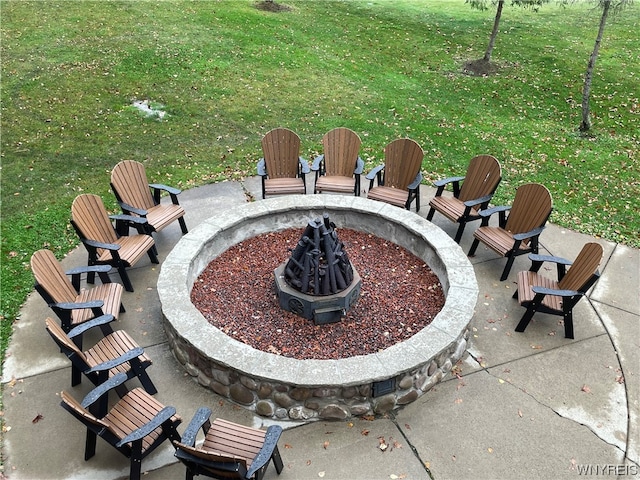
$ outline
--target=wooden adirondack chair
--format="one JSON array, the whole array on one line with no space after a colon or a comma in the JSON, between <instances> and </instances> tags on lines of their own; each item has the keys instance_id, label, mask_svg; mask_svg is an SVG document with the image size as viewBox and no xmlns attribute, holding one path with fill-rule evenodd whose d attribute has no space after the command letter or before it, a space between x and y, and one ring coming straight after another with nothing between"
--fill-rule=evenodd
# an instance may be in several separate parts
<instances>
[{"instance_id":1,"label":"wooden adirondack chair","mask_svg":"<svg viewBox=\"0 0 640 480\"><path fill-rule=\"evenodd\" d=\"M186 480L192 480L195 475L203 475L218 479L248 479L259 480L263 478L271 459L279 475L284 468L277 444L283 429L279 426L270 426L266 431L244 426L221 419L210 420L211 410L204 407L198 410L180 440L173 442L176 449L175 456L186 465ZM197 434L201 427L205 435L204 443L200 447L195 446Z\"/></svg>"},{"instance_id":2,"label":"wooden adirondack chair","mask_svg":"<svg viewBox=\"0 0 640 480\"><path fill-rule=\"evenodd\" d=\"M366 177L370 182L367 198L384 202L405 208L410 211L411 202L416 201L416 211L420 210L420 197L419 189L422 178L421 168L424 152L416 141L406 138L393 141L385 147L385 163L373 169ZM373 185L377 178L377 186Z\"/></svg>"},{"instance_id":3,"label":"wooden adirondack chair","mask_svg":"<svg viewBox=\"0 0 640 480\"><path fill-rule=\"evenodd\" d=\"M294 132L285 128L276 128L266 133L262 139L261 143L264 157L257 164L258 173L262 179L262 199L266 198L266 195L293 194L306 194L306 175L310 170L307 161L300 156L300 137Z\"/></svg>"},{"instance_id":4,"label":"wooden adirondack chair","mask_svg":"<svg viewBox=\"0 0 640 480\"><path fill-rule=\"evenodd\" d=\"M120 236L114 228L100 196L89 194L82 194L75 198L71 208L72 216L71 222L75 230L88 252L88 265L110 265L118 270L126 291L134 292L134 290L127 273L126 268L134 265L147 253L152 263L159 263L154 250L155 243L151 235L144 233L143 224L147 221L137 217L126 215L114 215L116 221L121 220L137 225L141 228L140 234L131 236ZM93 283L94 277L90 271L87 277L87 283Z\"/></svg>"},{"instance_id":5,"label":"wooden adirondack chair","mask_svg":"<svg viewBox=\"0 0 640 480\"><path fill-rule=\"evenodd\" d=\"M474 239L468 256L473 256L480 242L484 244L499 255L508 259L500 280L504 281L509 273L516 256L531 253L538 253L539 237L552 211L552 198L547 188L539 184L531 183L520 186L517 190L512 206L500 206L480 211L481 225L474 233ZM489 226L489 219L493 213L499 213L499 226Z\"/></svg>"},{"instance_id":6,"label":"wooden adirondack chair","mask_svg":"<svg viewBox=\"0 0 640 480\"><path fill-rule=\"evenodd\" d=\"M348 128L336 128L325 134L322 140L324 152L314 160L310 170L316 171L314 193L323 192L349 193L360 196L360 179L364 166L364 162L359 156L361 141L358 135Z\"/></svg>"},{"instance_id":7,"label":"wooden adirondack chair","mask_svg":"<svg viewBox=\"0 0 640 480\"><path fill-rule=\"evenodd\" d=\"M46 329L63 353L68 357L72 364L71 386L75 386L81 383L81 374L84 373L91 382L96 386L105 382L110 376L114 376L119 373L125 373L128 380L137 376L145 390L152 395L158 392L145 370L153 363L141 347L124 330L113 331L107 334L90 349L83 351L72 341L75 337L94 327L104 325L113 320L112 315L104 315L76 327L67 333L50 317L45 320Z\"/></svg>"},{"instance_id":8,"label":"wooden adirondack chair","mask_svg":"<svg viewBox=\"0 0 640 480\"><path fill-rule=\"evenodd\" d=\"M100 401L110 390L123 384L127 379L126 374L118 374L93 390L80 403L65 391L61 392L61 406L82 423L87 428L84 460L88 460L95 455L97 437L102 438L130 460L129 480L140 480L142 460L166 440L175 441L180 439L177 427L181 422L181 418L175 414L175 408L163 405L141 388L134 389L126 394L108 411L103 410L105 403Z\"/></svg>"},{"instance_id":9,"label":"wooden adirondack chair","mask_svg":"<svg viewBox=\"0 0 640 480\"><path fill-rule=\"evenodd\" d=\"M480 219L479 210L487 208L501 180L501 166L497 159L490 155L478 155L471 159L465 177L451 177L433 182L437 189L436 196L429 201L430 209L426 219L432 221L435 211L439 212L451 221L459 224L454 241L459 244L467 223ZM453 191L453 196L442 196L448 183L452 185Z\"/></svg>"},{"instance_id":10,"label":"wooden adirondack chair","mask_svg":"<svg viewBox=\"0 0 640 480\"><path fill-rule=\"evenodd\" d=\"M67 272L63 271L61 264L50 250L42 249L32 255L30 265L36 281L35 288L48 305L60 319L62 330L67 333L74 327L104 314L110 314L113 318L117 318L118 314L125 311L122 301L123 287L118 283L112 283L107 273L111 267L104 265L99 265L75 268ZM81 275L89 272L98 273L103 283L90 289L80 290ZM77 336L76 343L81 347L81 336ZM111 331L109 327L107 333Z\"/></svg>"},{"instance_id":11,"label":"wooden adirondack chair","mask_svg":"<svg viewBox=\"0 0 640 480\"><path fill-rule=\"evenodd\" d=\"M536 312L548 313L554 315L564 316L565 338L574 338L573 321L573 308L599 278L598 268L603 256L603 249L601 245L596 243L586 243L573 263L568 260L558 257L539 255L530 255L532 265L529 271L519 272L517 279L517 290L512 297L518 299L519 303L527 309L516 328L516 332L523 332ZM545 261L557 264L557 281L544 276L537 273ZM565 266L569 266L568 272Z\"/></svg>"},{"instance_id":12,"label":"wooden adirondack chair","mask_svg":"<svg viewBox=\"0 0 640 480\"><path fill-rule=\"evenodd\" d=\"M181 190L161 184L149 184L144 165L136 161L126 160L118 163L113 169L111 175L111 187L122 210L123 214L142 217L148 222L144 225L146 233L158 232L173 222L178 221L183 234L189 233L184 218L185 211L179 204L177 197ZM127 235L130 226L137 228L137 224L132 226L125 219L117 220L117 231L122 235ZM172 203L168 204L161 204L161 191L169 192Z\"/></svg>"}]
</instances>

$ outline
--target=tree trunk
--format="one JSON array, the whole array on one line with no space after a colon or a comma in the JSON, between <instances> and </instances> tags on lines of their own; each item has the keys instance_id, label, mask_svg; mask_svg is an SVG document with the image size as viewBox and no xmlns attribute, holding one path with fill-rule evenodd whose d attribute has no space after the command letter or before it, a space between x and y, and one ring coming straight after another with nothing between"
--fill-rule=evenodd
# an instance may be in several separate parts
<instances>
[{"instance_id":1,"label":"tree trunk","mask_svg":"<svg viewBox=\"0 0 640 480\"><path fill-rule=\"evenodd\" d=\"M504 3L504 0L499 0L495 17L494 22L493 28L487 49L483 58L484 61L488 62L491 60L491 56L494 46L496 37L497 37L501 15Z\"/></svg>"},{"instance_id":2,"label":"tree trunk","mask_svg":"<svg viewBox=\"0 0 640 480\"><path fill-rule=\"evenodd\" d=\"M611 4L611 0L605 0L603 3L603 9L599 29L593 50L588 63L584 82L582 98L582 119L580 127L580 132L585 132L589 131L591 127L589 99L593 72L598 55L601 42Z\"/></svg>"}]
</instances>

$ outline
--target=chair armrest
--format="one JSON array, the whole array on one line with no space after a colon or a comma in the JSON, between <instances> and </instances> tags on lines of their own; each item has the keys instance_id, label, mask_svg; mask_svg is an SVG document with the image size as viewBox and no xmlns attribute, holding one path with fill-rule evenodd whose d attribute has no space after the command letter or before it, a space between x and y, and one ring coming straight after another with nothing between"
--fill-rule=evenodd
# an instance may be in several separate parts
<instances>
[{"instance_id":1,"label":"chair armrest","mask_svg":"<svg viewBox=\"0 0 640 480\"><path fill-rule=\"evenodd\" d=\"M549 295L553 295L565 297L571 297L577 295L584 295L581 292L572 290L557 290L544 287L537 286L533 286L532 291L537 294Z\"/></svg>"},{"instance_id":2,"label":"chair armrest","mask_svg":"<svg viewBox=\"0 0 640 480\"><path fill-rule=\"evenodd\" d=\"M438 180L433 182L434 186L438 187L448 185L446 184L457 182L464 180L465 176L460 176L456 177L450 177L443 179Z\"/></svg>"},{"instance_id":3,"label":"chair armrest","mask_svg":"<svg viewBox=\"0 0 640 480\"><path fill-rule=\"evenodd\" d=\"M510 210L511 206L497 206L491 208L480 211L479 214L481 217L485 218L489 217L495 213L505 212L509 210Z\"/></svg>"},{"instance_id":4,"label":"chair armrest","mask_svg":"<svg viewBox=\"0 0 640 480\"><path fill-rule=\"evenodd\" d=\"M141 440L163 424L171 419L176 413L176 409L171 406L166 406L151 420L141 427L135 430L119 441L115 446L119 448L126 444L137 440Z\"/></svg>"},{"instance_id":5,"label":"chair armrest","mask_svg":"<svg viewBox=\"0 0 640 480\"><path fill-rule=\"evenodd\" d=\"M86 302L71 302L55 303L51 305L62 310L87 309L100 308L104 306L104 301L100 300L94 300Z\"/></svg>"},{"instance_id":6,"label":"chair armrest","mask_svg":"<svg viewBox=\"0 0 640 480\"><path fill-rule=\"evenodd\" d=\"M260 176L266 176L267 174L266 170L266 166L264 158L261 158L258 162L256 167L257 169L257 174Z\"/></svg>"},{"instance_id":7,"label":"chair armrest","mask_svg":"<svg viewBox=\"0 0 640 480\"><path fill-rule=\"evenodd\" d=\"M132 349L120 356L111 360L98 364L91 368L84 371L85 374L102 371L107 371L120 365L136 358L144 353L143 347L137 347Z\"/></svg>"},{"instance_id":8,"label":"chair armrest","mask_svg":"<svg viewBox=\"0 0 640 480\"><path fill-rule=\"evenodd\" d=\"M181 443L190 446L195 446L196 439L198 432L206 422L208 422L212 413L210 409L206 407L200 407L194 415L187 428L183 434L181 438Z\"/></svg>"},{"instance_id":9,"label":"chair armrest","mask_svg":"<svg viewBox=\"0 0 640 480\"><path fill-rule=\"evenodd\" d=\"M138 208L130 205L124 202L118 202L119 205L123 211L126 216L130 213L135 213L136 215L145 216L147 215L147 210Z\"/></svg>"},{"instance_id":10,"label":"chair armrest","mask_svg":"<svg viewBox=\"0 0 640 480\"><path fill-rule=\"evenodd\" d=\"M275 425L271 425L266 431L264 444L253 460L250 468L247 472L245 478L250 478L260 469L269 462L274 451L277 447L277 443L282 433L282 427Z\"/></svg>"},{"instance_id":11,"label":"chair armrest","mask_svg":"<svg viewBox=\"0 0 640 480\"><path fill-rule=\"evenodd\" d=\"M135 224L143 225L148 222L146 218L142 217L123 214L117 214L115 215L110 215L110 218L117 221L123 221ZM146 210L145 213L146 216Z\"/></svg>"},{"instance_id":12,"label":"chair armrest","mask_svg":"<svg viewBox=\"0 0 640 480\"><path fill-rule=\"evenodd\" d=\"M514 234L513 237L516 240L523 240L537 236L541 234L545 227L539 227L527 232L516 234Z\"/></svg>"},{"instance_id":13,"label":"chair armrest","mask_svg":"<svg viewBox=\"0 0 640 480\"><path fill-rule=\"evenodd\" d=\"M74 268L66 271L65 273L68 275L74 275L91 272L100 273L108 273L112 268L108 265L94 265L90 266L83 266Z\"/></svg>"},{"instance_id":14,"label":"chair armrest","mask_svg":"<svg viewBox=\"0 0 640 480\"><path fill-rule=\"evenodd\" d=\"M298 160L300 164L301 168L301 173L304 174L310 173L310 168L308 162L305 158L301 157L299 157Z\"/></svg>"},{"instance_id":15,"label":"chair armrest","mask_svg":"<svg viewBox=\"0 0 640 480\"><path fill-rule=\"evenodd\" d=\"M366 174L365 178L369 180L374 180L377 174L382 171L385 167L385 164L381 164L372 169L371 171Z\"/></svg>"},{"instance_id":16,"label":"chair armrest","mask_svg":"<svg viewBox=\"0 0 640 480\"><path fill-rule=\"evenodd\" d=\"M180 189L162 184L157 184L153 183L155 184L149 184L149 187L154 189L157 190L163 190L173 195L178 195L182 192L181 191Z\"/></svg>"},{"instance_id":17,"label":"chair armrest","mask_svg":"<svg viewBox=\"0 0 640 480\"><path fill-rule=\"evenodd\" d=\"M324 157L323 153L322 155L317 156L314 160L310 168L314 171L318 171L320 168L322 160L323 162Z\"/></svg>"},{"instance_id":18,"label":"chair armrest","mask_svg":"<svg viewBox=\"0 0 640 480\"><path fill-rule=\"evenodd\" d=\"M113 321L116 318L110 314L105 314L87 321L86 321L70 330L67 334L68 338L73 338L82 334L86 331L94 327L106 325Z\"/></svg>"},{"instance_id":19,"label":"chair armrest","mask_svg":"<svg viewBox=\"0 0 640 480\"><path fill-rule=\"evenodd\" d=\"M409 184L407 188L410 190L414 190L415 189L419 186L422 181L423 177L422 172L419 171L414 180Z\"/></svg>"},{"instance_id":20,"label":"chair armrest","mask_svg":"<svg viewBox=\"0 0 640 480\"><path fill-rule=\"evenodd\" d=\"M489 194L479 198L465 201L462 203L467 207L472 207L475 205L482 204L490 201L493 196L493 195Z\"/></svg>"},{"instance_id":21,"label":"chair armrest","mask_svg":"<svg viewBox=\"0 0 640 480\"><path fill-rule=\"evenodd\" d=\"M123 384L127 379L127 375L124 373L118 373L103 383L96 387L92 390L86 395L81 403L82 407L86 409L87 408L98 400L106 393L110 390L119 386Z\"/></svg>"},{"instance_id":22,"label":"chair armrest","mask_svg":"<svg viewBox=\"0 0 640 480\"><path fill-rule=\"evenodd\" d=\"M528 255L529 259L533 262L548 262L566 265L568 266L572 265L573 262L567 259L561 257L531 253Z\"/></svg>"},{"instance_id":23,"label":"chair armrest","mask_svg":"<svg viewBox=\"0 0 640 480\"><path fill-rule=\"evenodd\" d=\"M115 251L120 249L120 245L117 244L105 243L94 240L88 239L81 239L84 244L94 248L100 248Z\"/></svg>"},{"instance_id":24,"label":"chair armrest","mask_svg":"<svg viewBox=\"0 0 640 480\"><path fill-rule=\"evenodd\" d=\"M363 160L358 156L356 163L356 167L353 174L358 175L362 174L365 165Z\"/></svg>"}]
</instances>

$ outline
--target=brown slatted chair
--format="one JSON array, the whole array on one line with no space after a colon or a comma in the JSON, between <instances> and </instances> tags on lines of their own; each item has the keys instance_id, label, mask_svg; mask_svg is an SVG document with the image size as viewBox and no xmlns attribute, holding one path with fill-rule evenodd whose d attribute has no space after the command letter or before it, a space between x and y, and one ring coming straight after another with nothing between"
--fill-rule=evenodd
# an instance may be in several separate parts
<instances>
[{"instance_id":1,"label":"brown slatted chair","mask_svg":"<svg viewBox=\"0 0 640 480\"><path fill-rule=\"evenodd\" d=\"M101 401L111 389L122 385L127 379L126 374L118 374L94 389L80 403L66 392L61 392L61 406L87 427L84 460L88 460L95 455L97 436L101 438L130 459L130 480L140 480L142 460L166 440L175 441L180 439L177 427L181 422L181 418L175 414L175 408L163 405L141 388L136 388L127 393L111 408L107 411L105 402Z\"/></svg>"},{"instance_id":2,"label":"brown slatted chair","mask_svg":"<svg viewBox=\"0 0 640 480\"><path fill-rule=\"evenodd\" d=\"M421 169L424 152L418 143L413 140L407 138L394 140L385 147L385 163L373 169L366 177L370 182L367 198L384 202L410 210L411 202L416 201L416 211L420 210L420 197L419 189L422 178ZM377 186L373 185L377 178Z\"/></svg>"},{"instance_id":3,"label":"brown slatted chair","mask_svg":"<svg viewBox=\"0 0 640 480\"><path fill-rule=\"evenodd\" d=\"M311 170L316 171L314 193L325 192L347 193L360 196L360 179L364 166L364 162L359 156L361 141L358 135L350 129L341 127L333 129L324 135L322 140L324 152L314 160Z\"/></svg>"},{"instance_id":4,"label":"brown slatted chair","mask_svg":"<svg viewBox=\"0 0 640 480\"><path fill-rule=\"evenodd\" d=\"M111 175L111 187L122 210L123 214L138 216L146 219L146 233L159 232L174 221L178 221L183 234L189 233L184 218L185 211L179 204L177 197L181 190L161 184L149 184L144 165L136 161L126 160L118 163L113 169ZM127 235L130 226L136 227L136 225L129 225L125 220L116 224L121 235ZM169 192L171 203L167 204L161 204L161 191Z\"/></svg>"},{"instance_id":5,"label":"brown slatted chair","mask_svg":"<svg viewBox=\"0 0 640 480\"><path fill-rule=\"evenodd\" d=\"M115 318L121 313L125 311L121 301L123 290L122 284L116 283L111 283L108 273L111 267L104 265L76 268L67 272L63 271L61 264L50 250L42 249L32 255L30 263L36 282L34 287L60 320L62 329L66 334L74 327L104 314L109 314ZM81 275L90 272L98 273L103 283L92 288L80 290ZM75 341L81 347L81 336ZM70 281L67 275L72 276Z\"/></svg>"},{"instance_id":6,"label":"brown slatted chair","mask_svg":"<svg viewBox=\"0 0 640 480\"><path fill-rule=\"evenodd\" d=\"M118 270L126 291L134 292L126 270L135 264L147 253L152 263L159 263L154 248L155 243L152 237L144 232L144 219L127 215L114 215L117 221L122 220L137 225L140 229L138 235L128 236L120 236L114 228L100 196L89 194L82 194L75 198L71 209L72 217L71 222L75 230L88 252L88 265L110 265ZM90 271L87 276L87 283L93 283L94 276Z\"/></svg>"},{"instance_id":7,"label":"brown slatted chair","mask_svg":"<svg viewBox=\"0 0 640 480\"><path fill-rule=\"evenodd\" d=\"M72 364L72 372L71 385L75 386L81 383L81 373L85 374L89 380L97 386L119 373L125 373L128 380L137 376L145 390L152 395L158 392L145 370L153 363L141 347L124 330L113 331L107 334L92 347L84 352L72 341L75 337L96 326L101 326L113 320L112 315L104 315L74 328L66 334L52 318L45 319L46 329L63 353L68 357Z\"/></svg>"},{"instance_id":8,"label":"brown slatted chair","mask_svg":"<svg viewBox=\"0 0 640 480\"><path fill-rule=\"evenodd\" d=\"M310 170L307 161L300 156L300 137L294 132L285 128L276 128L266 133L262 139L261 143L264 157L258 162L257 169L262 179L262 199L266 198L266 195L297 194L306 194L306 175Z\"/></svg>"},{"instance_id":9,"label":"brown slatted chair","mask_svg":"<svg viewBox=\"0 0 640 480\"><path fill-rule=\"evenodd\" d=\"M436 196L429 201L430 209L426 219L431 221L436 210L453 222L460 223L454 239L456 243L460 242L467 223L480 219L479 210L487 208L501 180L501 167L497 159L490 155L478 155L471 159L465 177L451 177L433 182L437 189ZM442 196L448 183L452 185L453 196Z\"/></svg>"},{"instance_id":10,"label":"brown slatted chair","mask_svg":"<svg viewBox=\"0 0 640 480\"><path fill-rule=\"evenodd\" d=\"M572 309L599 278L598 268L603 256L603 249L601 245L596 243L586 243L573 263L565 259L558 257L539 255L530 255L532 265L529 271L519 272L517 279L517 290L512 297L518 299L519 303L527 309L516 328L516 332L523 332L536 312L548 313L554 315L564 316L565 338L574 338ZM557 264L557 281L544 276L537 273L545 261Z\"/></svg>"},{"instance_id":11,"label":"brown slatted chair","mask_svg":"<svg viewBox=\"0 0 640 480\"><path fill-rule=\"evenodd\" d=\"M480 241L500 256L506 257L507 261L500 280L504 281L509 273L516 256L531 253L538 254L539 238L552 211L552 200L551 195L547 188L540 184L531 183L520 186L517 190L512 206L500 206L480 211L481 225L474 233L474 240L468 255L473 257ZM495 213L499 214L499 226L489 226L490 216Z\"/></svg>"},{"instance_id":12,"label":"brown slatted chair","mask_svg":"<svg viewBox=\"0 0 640 480\"><path fill-rule=\"evenodd\" d=\"M186 465L186 480L192 480L195 475L203 475L218 479L245 479L262 480L272 459L278 475L283 469L283 464L277 445L283 429L279 426L270 426L266 431L244 426L221 419L210 420L211 410L203 406L197 411L182 437L180 441L173 441L176 451L175 456ZM197 434L201 428L205 435L204 443L200 447L195 446Z\"/></svg>"}]
</instances>

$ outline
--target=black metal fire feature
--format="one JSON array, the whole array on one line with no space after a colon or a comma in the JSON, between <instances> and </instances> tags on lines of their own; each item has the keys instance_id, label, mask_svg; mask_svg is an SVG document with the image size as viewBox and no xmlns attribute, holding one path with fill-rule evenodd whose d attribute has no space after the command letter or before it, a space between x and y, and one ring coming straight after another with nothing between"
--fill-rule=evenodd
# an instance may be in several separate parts
<instances>
[{"instance_id":1,"label":"black metal fire feature","mask_svg":"<svg viewBox=\"0 0 640 480\"><path fill-rule=\"evenodd\" d=\"M310 221L289 259L274 270L276 288L280 305L284 309L311 320L317 325L338 322L359 297L361 288L361 278L351 264L343 244L339 240L333 223L329 221L328 215L324 214L322 219L317 218Z\"/></svg>"}]
</instances>

